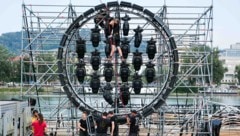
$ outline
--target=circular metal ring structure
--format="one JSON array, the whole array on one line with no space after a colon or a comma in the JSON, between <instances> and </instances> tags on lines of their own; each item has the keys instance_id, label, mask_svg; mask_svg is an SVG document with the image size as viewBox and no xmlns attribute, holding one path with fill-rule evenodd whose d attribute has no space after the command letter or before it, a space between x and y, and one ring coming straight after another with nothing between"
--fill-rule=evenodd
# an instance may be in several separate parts
<instances>
[{"instance_id":1,"label":"circular metal ring structure","mask_svg":"<svg viewBox=\"0 0 240 136\"><path fill-rule=\"evenodd\" d=\"M128 114L132 109L137 110L144 118L154 112L165 103L165 101L173 89L178 71L178 53L174 38L169 29L164 23L159 15L155 14L141 6L127 2L116 2L110 2L98 5L90 9L78 16L68 28L62 38L58 52L58 67L59 77L62 87L70 101L78 108L83 111L88 111L94 114L99 114L104 111L107 109L109 110L117 108L120 108L116 115ZM86 64L87 74L84 82L80 83L76 80L75 69L77 63L79 63L79 59L76 56L75 42L79 36L85 40L88 47L86 54L90 57L90 52L95 48L91 46L90 33L85 32L95 27L93 20L101 11L106 10L113 16L121 17L125 14L130 14L133 21L129 24L134 30L138 24L143 30L143 44L145 43L142 54L146 56L145 48L147 41L153 38L157 43L157 52L153 60L144 60L148 57L143 57L143 64L150 62L154 63L156 72L153 83L148 83L143 81L143 92L138 95L131 92L132 86L128 83L130 90L130 104L126 105L122 105L115 101L114 107L108 104L102 105L102 109L106 109L104 110L100 110L95 106L87 102L86 97L90 96L95 97L97 99L101 98L102 93L94 94L90 94L87 96L85 90L92 90L89 86L89 80L94 71L89 67L90 63L87 57L83 58ZM115 91L114 93L114 100L119 100L120 90L119 72L120 64L117 54L115 59L118 61L113 62L114 68L114 81L111 82ZM134 39L134 31L130 30L128 38L130 42L129 44L131 48L130 55L126 61L131 63L132 55L134 49L132 40ZM100 88L102 89L106 82L103 81L103 69L104 55L101 55L102 61L101 61L99 73L101 83ZM149 102L142 102L138 107L131 99L136 100L133 98L141 99L142 95L145 99L143 100ZM136 72L143 78L146 66L142 65L140 70ZM104 47L104 36L102 36L100 42ZM135 72L131 68L130 78ZM120 29L121 39L123 39L122 32ZM150 94L152 96L145 100ZM100 51L101 54L105 54L104 53ZM98 49L101 50L100 46Z\"/></svg>"}]
</instances>

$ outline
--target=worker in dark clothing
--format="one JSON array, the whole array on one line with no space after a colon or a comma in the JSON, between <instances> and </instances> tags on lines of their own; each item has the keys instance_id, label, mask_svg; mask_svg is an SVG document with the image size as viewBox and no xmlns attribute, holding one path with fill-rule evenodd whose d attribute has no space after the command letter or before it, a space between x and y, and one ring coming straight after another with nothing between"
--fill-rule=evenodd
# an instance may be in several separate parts
<instances>
[{"instance_id":1,"label":"worker in dark clothing","mask_svg":"<svg viewBox=\"0 0 240 136\"><path fill-rule=\"evenodd\" d=\"M113 136L118 136L118 132L119 128L117 122L117 118L114 114L113 111L109 111L108 114L109 119L110 117L110 135Z\"/></svg>"},{"instance_id":2,"label":"worker in dark clothing","mask_svg":"<svg viewBox=\"0 0 240 136\"><path fill-rule=\"evenodd\" d=\"M127 123L129 126L129 136L138 136L139 130L139 123L138 125L139 119L136 118L137 114L137 111L136 110L132 110L131 113L130 117L127 117Z\"/></svg>"},{"instance_id":3,"label":"worker in dark clothing","mask_svg":"<svg viewBox=\"0 0 240 136\"><path fill-rule=\"evenodd\" d=\"M107 120L107 112L103 112L102 115L102 117L97 119L96 122L97 127L96 132L97 132L96 136L107 136L107 131L110 123L108 122L110 122L108 118Z\"/></svg>"},{"instance_id":4,"label":"worker in dark clothing","mask_svg":"<svg viewBox=\"0 0 240 136\"><path fill-rule=\"evenodd\" d=\"M109 21L109 31L108 35L109 33L108 39L111 46L111 50L110 54L109 59L112 59L112 55L113 56L116 49L117 48L119 54L122 60L124 60L124 58L122 56L122 51L120 47L120 38L119 29L120 31L119 21L118 19L110 18Z\"/></svg>"},{"instance_id":5,"label":"worker in dark clothing","mask_svg":"<svg viewBox=\"0 0 240 136\"><path fill-rule=\"evenodd\" d=\"M79 136L88 136L87 127L87 121L86 123L87 117L87 112L84 111L82 114L82 118L80 120L78 124L79 134Z\"/></svg>"}]
</instances>

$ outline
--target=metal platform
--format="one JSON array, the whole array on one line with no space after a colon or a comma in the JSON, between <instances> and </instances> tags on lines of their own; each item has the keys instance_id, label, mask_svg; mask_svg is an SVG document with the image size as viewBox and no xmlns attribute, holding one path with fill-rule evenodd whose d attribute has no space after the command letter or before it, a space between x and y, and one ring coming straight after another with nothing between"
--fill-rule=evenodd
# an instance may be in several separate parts
<instances>
[{"instance_id":1,"label":"metal platform","mask_svg":"<svg viewBox=\"0 0 240 136\"><path fill-rule=\"evenodd\" d=\"M30 129L31 123L31 111L27 101L0 101L0 136L5 136L9 135L14 136L25 136L25 133Z\"/></svg>"}]
</instances>

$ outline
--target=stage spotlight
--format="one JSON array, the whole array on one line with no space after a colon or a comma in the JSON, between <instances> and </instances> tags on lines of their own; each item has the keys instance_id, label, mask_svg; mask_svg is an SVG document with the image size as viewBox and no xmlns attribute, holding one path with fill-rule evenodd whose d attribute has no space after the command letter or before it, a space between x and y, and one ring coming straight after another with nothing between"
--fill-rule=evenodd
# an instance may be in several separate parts
<instances>
[{"instance_id":1,"label":"stage spotlight","mask_svg":"<svg viewBox=\"0 0 240 136\"><path fill-rule=\"evenodd\" d=\"M87 41L83 40L81 37L77 39L76 42L76 52L78 56L79 59L83 59L86 51L86 42Z\"/></svg>"},{"instance_id":2,"label":"stage spotlight","mask_svg":"<svg viewBox=\"0 0 240 136\"><path fill-rule=\"evenodd\" d=\"M141 89L143 85L141 77L142 76L137 74L139 73L135 73L134 77L133 75L132 87L134 90L135 94L140 94L141 90Z\"/></svg>"},{"instance_id":3,"label":"stage spotlight","mask_svg":"<svg viewBox=\"0 0 240 136\"><path fill-rule=\"evenodd\" d=\"M128 52L129 54L130 52L129 42L127 38L124 38L121 43L122 43L121 46L121 48L124 60L125 58L126 60L128 56Z\"/></svg>"},{"instance_id":4,"label":"stage spotlight","mask_svg":"<svg viewBox=\"0 0 240 136\"><path fill-rule=\"evenodd\" d=\"M105 78L106 82L111 82L113 75L113 66L112 68L113 64L110 62L108 62L103 65L105 65L104 69L103 74Z\"/></svg>"},{"instance_id":5,"label":"stage spotlight","mask_svg":"<svg viewBox=\"0 0 240 136\"><path fill-rule=\"evenodd\" d=\"M125 84L123 84L120 88L120 97L123 105L127 105L129 100L130 100L130 98L129 87Z\"/></svg>"},{"instance_id":6,"label":"stage spotlight","mask_svg":"<svg viewBox=\"0 0 240 136\"><path fill-rule=\"evenodd\" d=\"M137 50L133 53L134 55L133 56L132 63L134 66L135 71L141 70L140 69L143 62L142 57L142 53Z\"/></svg>"},{"instance_id":7,"label":"stage spotlight","mask_svg":"<svg viewBox=\"0 0 240 136\"><path fill-rule=\"evenodd\" d=\"M105 87L104 85L103 96L103 97L107 103L108 102L111 106L113 103L113 101L111 93L112 89L112 87L110 83L107 83Z\"/></svg>"},{"instance_id":8,"label":"stage spotlight","mask_svg":"<svg viewBox=\"0 0 240 136\"><path fill-rule=\"evenodd\" d=\"M124 22L123 25L123 34L124 36L128 36L129 30L129 22L128 21L132 19L126 14L125 15L125 16L121 18Z\"/></svg>"},{"instance_id":9,"label":"stage spotlight","mask_svg":"<svg viewBox=\"0 0 240 136\"><path fill-rule=\"evenodd\" d=\"M146 53L148 54L148 58L151 59L153 59L155 57L156 51L156 40L155 42L153 38L150 39L152 40L147 41L148 45L147 46Z\"/></svg>"},{"instance_id":10,"label":"stage spotlight","mask_svg":"<svg viewBox=\"0 0 240 136\"><path fill-rule=\"evenodd\" d=\"M134 41L134 45L137 49L139 47L142 41L142 34L143 30L139 25L135 30L134 28L135 36L134 34L135 39Z\"/></svg>"},{"instance_id":11,"label":"stage spotlight","mask_svg":"<svg viewBox=\"0 0 240 136\"><path fill-rule=\"evenodd\" d=\"M90 62L92 66L93 70L98 70L99 68L99 66L101 63L100 51L99 53L98 50L96 50L92 52L92 54Z\"/></svg>"},{"instance_id":12,"label":"stage spotlight","mask_svg":"<svg viewBox=\"0 0 240 136\"><path fill-rule=\"evenodd\" d=\"M145 70L145 76L148 83L154 82L153 81L155 77L155 71L154 67L155 65L150 62L149 61L146 65L147 68Z\"/></svg>"},{"instance_id":13,"label":"stage spotlight","mask_svg":"<svg viewBox=\"0 0 240 136\"><path fill-rule=\"evenodd\" d=\"M91 39L93 46L94 47L98 47L99 43L101 39L100 32L100 30L96 24L95 27L96 28L91 29L92 33L91 31Z\"/></svg>"},{"instance_id":14,"label":"stage spotlight","mask_svg":"<svg viewBox=\"0 0 240 136\"><path fill-rule=\"evenodd\" d=\"M85 65L84 61L79 61L81 62L77 64L77 67L75 73L76 71L76 75L79 82L82 83L84 82L84 79L86 75L86 70L84 66L85 66Z\"/></svg>"},{"instance_id":15,"label":"stage spotlight","mask_svg":"<svg viewBox=\"0 0 240 136\"><path fill-rule=\"evenodd\" d=\"M130 74L130 69L129 71L128 65L124 60L121 64L120 71L120 75L122 82L128 82L128 78Z\"/></svg>"},{"instance_id":16,"label":"stage spotlight","mask_svg":"<svg viewBox=\"0 0 240 136\"><path fill-rule=\"evenodd\" d=\"M92 89L92 93L97 94L100 86L100 81L99 77L96 72L94 72L91 78L90 85L90 86Z\"/></svg>"}]
</instances>

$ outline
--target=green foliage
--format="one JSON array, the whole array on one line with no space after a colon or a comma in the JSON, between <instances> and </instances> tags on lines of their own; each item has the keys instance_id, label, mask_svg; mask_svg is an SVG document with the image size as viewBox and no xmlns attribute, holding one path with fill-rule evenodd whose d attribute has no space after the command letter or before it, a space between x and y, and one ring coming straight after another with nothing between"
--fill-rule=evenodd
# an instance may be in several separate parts
<instances>
[{"instance_id":1,"label":"green foliage","mask_svg":"<svg viewBox=\"0 0 240 136\"><path fill-rule=\"evenodd\" d=\"M213 82L216 84L220 84L222 79L223 79L225 71L226 73L227 71L227 67L226 69L223 65L223 63L220 59L219 61L219 52L218 48L214 48L213 51Z\"/></svg>"},{"instance_id":2,"label":"green foliage","mask_svg":"<svg viewBox=\"0 0 240 136\"><path fill-rule=\"evenodd\" d=\"M228 69L223 67L223 62L219 60L219 52L217 48L214 48L213 50L208 46L196 46L191 49L193 53L194 54L199 55L205 57L204 55L208 55L206 59L203 59L202 63L198 66L191 72L190 76L187 77L187 85L195 86L199 78L203 78L198 76L199 74L208 75L210 76L205 76L205 79L204 79L206 83L211 83L211 77L210 79L211 73L213 77L212 78L213 83L220 84L225 72L228 71L226 70ZM182 59L184 64L181 68L181 73L185 73L189 70L192 65L198 63L197 61L199 58L200 57L193 58L195 57L187 57ZM179 89L179 92L181 92L186 89ZM211 63L212 61L212 65Z\"/></svg>"},{"instance_id":3,"label":"green foliage","mask_svg":"<svg viewBox=\"0 0 240 136\"><path fill-rule=\"evenodd\" d=\"M21 89L16 87L9 87L7 88L0 88L0 92L9 92L7 93L12 92L20 92Z\"/></svg>"},{"instance_id":4,"label":"green foliage","mask_svg":"<svg viewBox=\"0 0 240 136\"><path fill-rule=\"evenodd\" d=\"M12 57L13 58L15 57L10 53L9 52L7 48L3 46L0 46L0 81L3 82L20 82L21 72L21 66L20 61L11 61Z\"/></svg>"},{"instance_id":5,"label":"green foliage","mask_svg":"<svg viewBox=\"0 0 240 136\"><path fill-rule=\"evenodd\" d=\"M236 77L238 80L238 84L240 84L240 65L237 65L235 68Z\"/></svg>"},{"instance_id":6,"label":"green foliage","mask_svg":"<svg viewBox=\"0 0 240 136\"><path fill-rule=\"evenodd\" d=\"M5 82L10 81L12 72L13 70L11 62L10 63L9 59L11 55L7 49L3 46L0 46L0 81L1 81Z\"/></svg>"},{"instance_id":7,"label":"green foliage","mask_svg":"<svg viewBox=\"0 0 240 136\"><path fill-rule=\"evenodd\" d=\"M20 55L21 51L22 39L22 32L8 32L10 33L5 33L0 36L0 45L2 45L8 49L12 54L16 55ZM60 41L47 41L47 43L43 42L41 48L41 50L49 50L58 48L59 44ZM24 47L26 46L29 41L25 39L23 42L24 42ZM48 34L43 34L40 36L45 37L45 36L47 37L50 35ZM24 37L28 36L27 35L25 32ZM33 45L32 48L34 48Z\"/></svg>"},{"instance_id":8,"label":"green foliage","mask_svg":"<svg viewBox=\"0 0 240 136\"><path fill-rule=\"evenodd\" d=\"M10 69L11 67L10 80L12 82L16 82L20 83L21 79L21 61L19 60L20 61L15 61L11 62L11 64Z\"/></svg>"},{"instance_id":9,"label":"green foliage","mask_svg":"<svg viewBox=\"0 0 240 136\"><path fill-rule=\"evenodd\" d=\"M20 54L21 50L21 37L22 33L20 32L12 32L8 33L5 33L0 36L0 45L2 45L8 49L12 54L16 54L16 55Z\"/></svg>"},{"instance_id":10,"label":"green foliage","mask_svg":"<svg viewBox=\"0 0 240 136\"><path fill-rule=\"evenodd\" d=\"M198 88L194 87L177 87L179 88L175 88L177 89L173 92L178 93L193 93L191 92L197 93L198 92ZM182 86L183 86L183 85L182 84Z\"/></svg>"},{"instance_id":11,"label":"green foliage","mask_svg":"<svg viewBox=\"0 0 240 136\"><path fill-rule=\"evenodd\" d=\"M38 71L38 73L42 73L42 74L46 73L44 77L43 76L44 81L45 79L49 79L47 80L50 81L56 80L57 76L58 75L53 75L49 73L53 73L54 70L55 72L57 68L56 64L54 67L53 64L55 60L55 57L51 54L41 54L37 56L36 59L37 60L39 64L37 65L35 65L35 69L39 70Z\"/></svg>"},{"instance_id":12,"label":"green foliage","mask_svg":"<svg viewBox=\"0 0 240 136\"><path fill-rule=\"evenodd\" d=\"M50 74L57 70L57 66L55 64L53 67L54 60L55 62L56 57L51 54L37 54L35 58L36 62L33 67L31 63L31 59L28 57L23 58L23 72L26 74L23 74L23 82L28 83L35 82L34 79L34 78L38 79L42 78L40 79L43 81L47 79L49 80L47 81L52 81L56 80L58 76L55 74ZM40 73L34 75L30 73L32 73ZM42 81L35 81L37 82L41 82ZM33 69L34 67L34 71ZM35 76L37 77L34 77Z\"/></svg>"}]
</instances>

